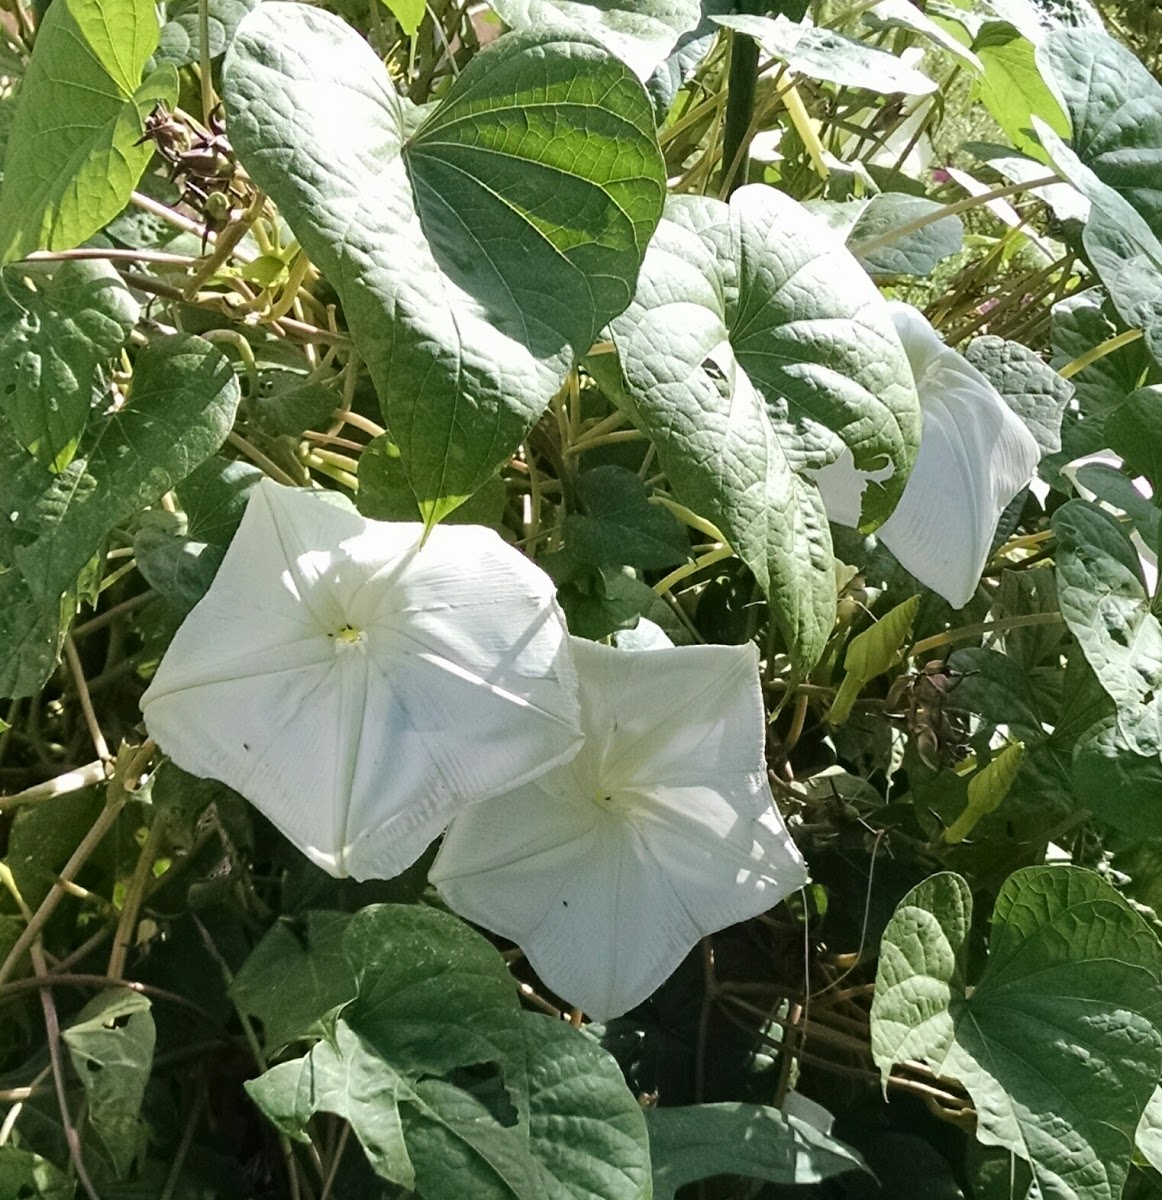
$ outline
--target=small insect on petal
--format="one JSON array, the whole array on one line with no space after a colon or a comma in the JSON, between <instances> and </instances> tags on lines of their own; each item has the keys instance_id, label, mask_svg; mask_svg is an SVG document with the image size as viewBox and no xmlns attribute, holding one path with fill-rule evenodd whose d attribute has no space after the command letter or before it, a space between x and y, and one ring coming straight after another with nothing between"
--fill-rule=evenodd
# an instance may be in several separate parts
<instances>
[{"instance_id":1,"label":"small insect on petal","mask_svg":"<svg viewBox=\"0 0 1162 1200\"><path fill-rule=\"evenodd\" d=\"M422 525L367 521L334 494L296 490L265 481L259 484L210 590L180 627L141 702L148 731L181 768L220 780L249 798L307 857L335 875L390 878L414 862L460 807L524 783L574 756L581 742L576 680L564 623L550 578L492 531L474 526L436 527L421 547Z\"/></svg>"},{"instance_id":2,"label":"small insect on petal","mask_svg":"<svg viewBox=\"0 0 1162 1200\"><path fill-rule=\"evenodd\" d=\"M574 760L521 787L465 810L454 819L429 875L444 899L459 914L518 943L547 987L597 1020L620 1015L649 996L673 972L701 937L766 911L807 881L806 868L773 803L763 758L765 723L755 647L699 646L626 652L574 639L586 742Z\"/></svg>"}]
</instances>

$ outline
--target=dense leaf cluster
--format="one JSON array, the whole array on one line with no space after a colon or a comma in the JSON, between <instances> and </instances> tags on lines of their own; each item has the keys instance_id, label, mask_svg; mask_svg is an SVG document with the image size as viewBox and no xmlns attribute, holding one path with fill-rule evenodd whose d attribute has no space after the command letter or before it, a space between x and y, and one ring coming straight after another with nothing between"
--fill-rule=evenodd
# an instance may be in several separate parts
<instances>
[{"instance_id":1,"label":"dense leaf cluster","mask_svg":"<svg viewBox=\"0 0 1162 1200\"><path fill-rule=\"evenodd\" d=\"M175 0L14 0L0 24L0 1199L292 1200L859 1196L1138 1200L1162 1196L1162 611L1157 582L1162 478L1162 109L1156 9L1133 0L775 0L493 0L492 6L406 0ZM437 848L392 880L325 875L227 785L184 772L144 733L139 702L180 625L210 589L259 480L344 495L366 519L489 526L550 575L571 634L630 650L712 643L758 650L772 789L813 881L772 911L708 937L645 1003L602 1025L548 991L516 945L479 933L448 911L426 877ZM970 553L948 520L908 553L875 537L909 486L912 511L938 513L944 473L987 560L961 610L899 565ZM889 301L911 304L967 389L955 406L932 394ZM984 445L973 396L1020 428L1036 477ZM863 481L847 520L824 481L840 467ZM992 512L983 498L1002 470L1021 477Z\"/></svg>"}]
</instances>

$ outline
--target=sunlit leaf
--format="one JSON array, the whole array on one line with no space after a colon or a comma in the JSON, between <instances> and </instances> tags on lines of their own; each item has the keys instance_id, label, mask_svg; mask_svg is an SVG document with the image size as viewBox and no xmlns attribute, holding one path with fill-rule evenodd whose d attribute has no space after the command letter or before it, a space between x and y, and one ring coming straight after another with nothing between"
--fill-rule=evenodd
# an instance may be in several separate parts
<instances>
[{"instance_id":1,"label":"sunlit leaf","mask_svg":"<svg viewBox=\"0 0 1162 1200\"><path fill-rule=\"evenodd\" d=\"M544 31L510 35L481 50L414 134L405 129L403 105L376 53L339 17L301 5L268 3L246 18L224 62L223 85L233 143L250 175L274 198L303 245L341 296L353 335L375 383L388 426L426 522L436 521L468 497L515 448L559 386L576 356L587 351L603 325L628 305L645 246L662 211L663 173L649 98L628 69L594 45Z\"/></svg>"},{"instance_id":2,"label":"sunlit leaf","mask_svg":"<svg viewBox=\"0 0 1162 1200\"><path fill-rule=\"evenodd\" d=\"M659 458L679 499L717 524L767 593L776 621L797 664L805 668L817 660L833 624L835 586L829 533L820 496L810 474L850 450L859 465L872 469L889 464L890 479L868 496L868 520L881 520L900 494L916 451L919 411L910 368L882 297L834 232L774 188L757 185L735 191L729 206L708 198L675 197L647 255L633 306L610 326L616 356L593 356L592 369L657 445Z\"/></svg>"},{"instance_id":3,"label":"sunlit leaf","mask_svg":"<svg viewBox=\"0 0 1162 1200\"><path fill-rule=\"evenodd\" d=\"M77 261L60 264L48 279L42 271L35 271L36 288L8 273L6 290L0 299L0 403L20 440L49 468L59 472L68 464L90 416L95 389L140 316L140 306L112 266L98 261Z\"/></svg>"},{"instance_id":4,"label":"sunlit leaf","mask_svg":"<svg viewBox=\"0 0 1162 1200\"><path fill-rule=\"evenodd\" d=\"M197 337L178 335L157 341L138 355L127 402L114 413L91 423L77 455L63 473L53 476L34 462L4 489L8 510L5 534L12 539L0 565L0 694L19 695L38 690L52 669L72 606L64 597L111 529L163 495L221 447L232 424L240 395L235 374L220 351Z\"/></svg>"},{"instance_id":5,"label":"sunlit leaf","mask_svg":"<svg viewBox=\"0 0 1162 1200\"><path fill-rule=\"evenodd\" d=\"M550 29L571 37L594 38L630 66L641 79L645 80L670 52L681 35L693 29L700 22L700 7L696 0L497 0L491 6L512 29Z\"/></svg>"},{"instance_id":6,"label":"sunlit leaf","mask_svg":"<svg viewBox=\"0 0 1162 1200\"><path fill-rule=\"evenodd\" d=\"M39 28L9 137L0 197L0 262L7 263L36 249L63 250L77 246L122 211L155 151L151 143L140 141L144 120L157 103L173 104L179 83L172 65L162 65L142 82L142 72L158 41L156 6L149 0L64 0L51 6Z\"/></svg>"},{"instance_id":7,"label":"sunlit leaf","mask_svg":"<svg viewBox=\"0 0 1162 1200\"><path fill-rule=\"evenodd\" d=\"M1097 874L1075 867L1035 867L1017 871L1002 886L993 914L987 966L970 989L967 971L973 896L962 877L945 873L932 876L905 895L884 933L872 1012L872 1050L885 1076L895 1063L918 1058L940 1076L961 1081L975 1102L978 1140L1010 1151L1029 1162L1042 1200L1104 1200L1120 1194L1132 1156L1135 1132L1162 1070L1162 947L1145 921Z\"/></svg>"},{"instance_id":8,"label":"sunlit leaf","mask_svg":"<svg viewBox=\"0 0 1162 1200\"><path fill-rule=\"evenodd\" d=\"M143 1147L140 1126L142 1106L153 1062L156 1033L149 998L133 990L110 988L91 1000L61 1034L86 1093L90 1125L111 1157L119 1178L126 1178Z\"/></svg>"},{"instance_id":9,"label":"sunlit leaf","mask_svg":"<svg viewBox=\"0 0 1162 1200\"><path fill-rule=\"evenodd\" d=\"M1052 521L1058 544L1056 559L1058 589L1061 612L1102 685L1117 707L1117 725L1125 742L1135 753L1158 756L1160 750L1159 707L1162 702L1162 626L1150 610L1150 599L1144 585L1137 552L1115 518L1091 503L1074 499L1057 510Z\"/></svg>"},{"instance_id":10,"label":"sunlit leaf","mask_svg":"<svg viewBox=\"0 0 1162 1200\"><path fill-rule=\"evenodd\" d=\"M926 95L936 90L936 83L928 76L886 51L845 36L830 29L794 23L780 15L773 18L739 14L714 18L719 24L754 38L766 53L786 62L793 72L810 78L886 94Z\"/></svg>"}]
</instances>

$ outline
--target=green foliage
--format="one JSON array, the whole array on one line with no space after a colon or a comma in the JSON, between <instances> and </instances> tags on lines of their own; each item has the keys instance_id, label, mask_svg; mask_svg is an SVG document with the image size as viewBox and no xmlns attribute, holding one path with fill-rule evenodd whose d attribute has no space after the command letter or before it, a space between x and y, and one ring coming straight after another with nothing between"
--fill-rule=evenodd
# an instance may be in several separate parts
<instances>
[{"instance_id":1,"label":"green foliage","mask_svg":"<svg viewBox=\"0 0 1162 1200\"><path fill-rule=\"evenodd\" d=\"M650 435L678 497L717 523L762 587L796 664L806 670L819 658L834 618L834 565L822 500L809 474L850 448L858 467L888 460L897 470L878 503L869 497L869 510L881 513L899 494L913 458L918 432L918 407L907 361L887 314L856 263L835 235L786 197L757 190L739 193L730 206L694 198L673 201L647 255L633 305L611 325L620 397L632 419ZM597 358L592 367L604 382L610 369Z\"/></svg>"},{"instance_id":2,"label":"green foliage","mask_svg":"<svg viewBox=\"0 0 1162 1200\"><path fill-rule=\"evenodd\" d=\"M1055 513L1053 525L1060 547L1057 559L1057 581L1062 613L1092 669L1117 707L1117 724L1121 735L1134 753L1158 755L1160 747L1156 690L1162 679L1162 627L1150 609L1150 598L1143 585L1137 552L1115 519L1091 504L1073 500Z\"/></svg>"},{"instance_id":3,"label":"green foliage","mask_svg":"<svg viewBox=\"0 0 1162 1200\"><path fill-rule=\"evenodd\" d=\"M570 38L595 39L645 79L674 46L679 36L693 30L700 20L700 6L692 0L595 0L499 0L493 9L511 29L551 30Z\"/></svg>"},{"instance_id":4,"label":"green foliage","mask_svg":"<svg viewBox=\"0 0 1162 1200\"><path fill-rule=\"evenodd\" d=\"M199 7L196 0L179 0L166 6L166 20L160 29L154 60L159 63L169 63L178 69L199 60ZM216 58L224 52L237 27L248 13L257 6L257 0L207 0L210 58Z\"/></svg>"},{"instance_id":5,"label":"green foliage","mask_svg":"<svg viewBox=\"0 0 1162 1200\"><path fill-rule=\"evenodd\" d=\"M980 99L996 122L1019 151L1039 159L1044 160L1044 153L1034 136L1034 118L1039 119L1061 135L1067 134L1068 127L1059 103L1046 83L1036 63L1034 45L1011 24L1004 21L986 23L974 40L972 47L984 69L977 86Z\"/></svg>"},{"instance_id":6,"label":"green foliage","mask_svg":"<svg viewBox=\"0 0 1162 1200\"><path fill-rule=\"evenodd\" d=\"M934 90L934 82L921 72L906 65L893 55L828 30L797 28L784 20L740 14L715 18L720 24L754 38L766 53L785 61L791 70L806 77L864 89L876 93L899 93L923 95Z\"/></svg>"},{"instance_id":7,"label":"green foliage","mask_svg":"<svg viewBox=\"0 0 1162 1200\"><path fill-rule=\"evenodd\" d=\"M908 233L902 233L902 229L921 219L942 214L943 206L924 197L888 192L873 197L860 212L847 238L867 272L873 275L927 276L945 259L961 250L963 242L963 224L955 214L944 215ZM862 254L859 250L861 243L886 240L881 249ZM899 235L887 237L901 230Z\"/></svg>"},{"instance_id":8,"label":"green foliage","mask_svg":"<svg viewBox=\"0 0 1162 1200\"><path fill-rule=\"evenodd\" d=\"M62 1034L91 1110L92 1128L108 1152L118 1177L126 1178L141 1149L140 1114L151 1069L155 1043L155 1027L149 999L132 991L114 989L102 993L87 1004Z\"/></svg>"},{"instance_id":9,"label":"green foliage","mask_svg":"<svg viewBox=\"0 0 1162 1200\"><path fill-rule=\"evenodd\" d=\"M766 6L717 0L494 0L491 6L336 0L309 5L232 0L61 0L9 9L0 44L0 697L0 1198L588 1200L786 1195L1151 1200L1162 1172L1162 603L1155 577L1162 532L1162 112L1157 13L1137 0L815 0ZM439 845L393 880L327 876L227 785L182 771L145 736L140 700L179 627L208 592L262 478L313 489L373 520L487 526L548 575L571 634L648 655L672 644L756 647L765 725L755 721L753 792L773 822L764 780L810 868L810 884L758 918L707 936L643 1005L600 1026L550 992L522 950L439 909L426 877ZM969 478L984 493L1006 474L977 375L939 346L906 339L893 300L914 304L1036 438L1042 460L982 534L983 572L959 613L893 559L905 509L930 562L958 553L937 501ZM709 812L724 774L705 694L666 697L704 719L649 730L696 765ZM285 557L278 595L255 589L237 626L262 634L303 573L341 576L348 543ZM337 727L303 724L303 760L325 764L367 707L353 694ZM390 678L392 701L416 725L447 721ZM277 681L256 719L280 721L293 705ZM474 563L449 567L447 625ZM863 504L829 490L852 462ZM469 599L504 612L503 587ZM414 762L378 766L386 788Z\"/></svg>"},{"instance_id":10,"label":"green foliage","mask_svg":"<svg viewBox=\"0 0 1162 1200\"><path fill-rule=\"evenodd\" d=\"M1046 364L1036 353L1020 343L989 336L974 339L965 352L966 358L985 375L1014 411L1023 419L1044 453L1051 454L1062 449L1061 428L1067 408L1075 393L1075 387Z\"/></svg>"},{"instance_id":11,"label":"green foliage","mask_svg":"<svg viewBox=\"0 0 1162 1200\"><path fill-rule=\"evenodd\" d=\"M1158 192L1150 183L1151 164L1158 156L1151 148L1151 134L1162 127L1162 88L1128 51L1109 38L1086 31L1061 30L1047 39L1040 52L1043 69L1065 100L1073 133L1069 147L1060 142L1054 130L1040 129L1041 139L1055 166L1092 203L1083 237L1084 245L1115 306L1126 321L1141 328L1156 360L1162 352L1162 305L1158 298L1162 272L1162 211Z\"/></svg>"},{"instance_id":12,"label":"green foliage","mask_svg":"<svg viewBox=\"0 0 1162 1200\"><path fill-rule=\"evenodd\" d=\"M506 37L481 55L416 131L408 134L403 106L381 66L345 24L323 12L266 6L245 21L225 63L224 86L236 148L253 178L275 198L305 247L331 279L341 296L425 521L435 522L472 494L513 450L548 402L565 371L632 298L633 281L662 206L662 174L647 96L625 69L590 46L542 33ZM359 139L374 138L380 149L373 163L346 147L331 115L341 110Z\"/></svg>"},{"instance_id":13,"label":"green foliage","mask_svg":"<svg viewBox=\"0 0 1162 1200\"><path fill-rule=\"evenodd\" d=\"M48 279L38 272L37 288L22 280L10 279L0 320L6 328L0 340L0 402L18 439L50 470L61 472L71 459L89 417L100 368L117 353L140 317L140 307L115 270L106 263L80 261L63 263Z\"/></svg>"},{"instance_id":14,"label":"green foliage","mask_svg":"<svg viewBox=\"0 0 1162 1200\"><path fill-rule=\"evenodd\" d=\"M272 1046L296 1041L326 1026L327 1034L303 1058L281 1063L247 1086L250 1093L280 1130L306 1141L306 1125L315 1112L333 1112L349 1121L378 1176L433 1195L465 1194L533 1200L559 1192L629 1200L650 1195L645 1122L612 1060L584 1035L539 1015L522 1013L502 959L485 941L451 916L415 907L374 906L347 918L321 912L309 915L307 948L282 927L276 927L247 963L233 987L234 1001L260 1018ZM307 988L271 988L278 981L307 980ZM488 1069L458 1080L455 1071L474 1067Z\"/></svg>"},{"instance_id":15,"label":"green foliage","mask_svg":"<svg viewBox=\"0 0 1162 1200\"><path fill-rule=\"evenodd\" d=\"M1119 1194L1128 1171L1135 1131L1162 1068L1162 946L1143 920L1099 876L1074 868L1039 867L1015 873L1001 889L993 913L987 967L969 990L968 940L973 904L966 881L953 874L935 875L905 895L884 934L872 1020L872 1049L885 1078L895 1063L915 1058L929 1063L940 1076L961 1080L977 1105L980 1141L1006 1149L1029 1162L1040 1196L1082 1199ZM1084 1084L1090 1064L1110 1073L1100 1101ZM1099 1025L1089 1015L1100 1005L1110 1018Z\"/></svg>"},{"instance_id":16,"label":"green foliage","mask_svg":"<svg viewBox=\"0 0 1162 1200\"><path fill-rule=\"evenodd\" d=\"M179 335L156 343L139 356L133 383L124 406L90 427L77 457L58 476L26 467L5 493L10 526L16 533L0 579L0 690L15 696L37 691L49 675L63 635L61 597L76 585L77 577L111 529L169 490L221 446L232 424L239 397L238 383L221 353L200 338Z\"/></svg>"},{"instance_id":17,"label":"green foliage","mask_svg":"<svg viewBox=\"0 0 1162 1200\"><path fill-rule=\"evenodd\" d=\"M139 142L144 121L156 103L173 103L178 81L172 67L162 66L143 80L143 70L157 44L158 28L155 7L146 0L68 0L50 9L39 32L22 88L8 141L0 203L0 262L7 263L37 248L60 250L76 246L98 231L123 208L153 155L153 147Z\"/></svg>"},{"instance_id":18,"label":"green foliage","mask_svg":"<svg viewBox=\"0 0 1162 1200\"><path fill-rule=\"evenodd\" d=\"M850 1149L802 1120L767 1107L736 1103L726 1103L650 1111L647 1118L653 1164L654 1200L671 1200L685 1184L717 1175L740 1175L788 1185L809 1185L863 1167L862 1159Z\"/></svg>"},{"instance_id":19,"label":"green foliage","mask_svg":"<svg viewBox=\"0 0 1162 1200\"><path fill-rule=\"evenodd\" d=\"M579 503L583 511L566 518L564 530L566 548L573 557L596 567L629 565L645 569L674 567L689 558L689 542L678 520L664 508L650 504L646 490L635 473L613 465L597 467L579 476L577 483Z\"/></svg>"}]
</instances>

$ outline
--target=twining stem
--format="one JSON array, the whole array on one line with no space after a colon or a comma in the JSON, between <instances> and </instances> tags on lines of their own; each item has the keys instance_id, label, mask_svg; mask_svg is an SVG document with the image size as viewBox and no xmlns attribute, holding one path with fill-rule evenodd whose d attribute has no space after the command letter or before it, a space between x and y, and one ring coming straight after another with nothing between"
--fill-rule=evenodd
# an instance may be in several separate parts
<instances>
[{"instance_id":1,"label":"twining stem","mask_svg":"<svg viewBox=\"0 0 1162 1200\"><path fill-rule=\"evenodd\" d=\"M869 254L941 219L985 205L991 201L1060 182L1060 178L1056 173L1026 182L1002 186L984 193L938 208L874 237L865 240L848 247L857 257L865 257Z\"/></svg>"},{"instance_id":2,"label":"twining stem","mask_svg":"<svg viewBox=\"0 0 1162 1200\"><path fill-rule=\"evenodd\" d=\"M829 178L830 172L824 157L824 148L811 122L808 112L796 87L791 83L785 90L783 101L789 116L807 151L815 172L824 182Z\"/></svg>"},{"instance_id":3,"label":"twining stem","mask_svg":"<svg viewBox=\"0 0 1162 1200\"><path fill-rule=\"evenodd\" d=\"M685 506L669 497L657 494L650 497L650 502L660 506L668 510L684 524L704 534L713 541L726 544L727 540L718 528L711 522L700 516Z\"/></svg>"},{"instance_id":4,"label":"twining stem","mask_svg":"<svg viewBox=\"0 0 1162 1200\"><path fill-rule=\"evenodd\" d=\"M723 125L722 150L723 175L720 193L726 197L735 189L741 173L739 169L745 161L745 146L753 112L757 87L759 50L756 42L748 35L732 30L730 38L730 56L727 99Z\"/></svg>"},{"instance_id":5,"label":"twining stem","mask_svg":"<svg viewBox=\"0 0 1162 1200\"><path fill-rule=\"evenodd\" d=\"M203 1082L197 1093L186 1122L180 1142L175 1152L173 1162L158 1200L172 1200L179 1182L186 1159L192 1146L197 1127L205 1107L208 1095L208 1086Z\"/></svg>"},{"instance_id":6,"label":"twining stem","mask_svg":"<svg viewBox=\"0 0 1162 1200\"><path fill-rule=\"evenodd\" d=\"M4 813L23 805L36 804L97 785L105 781L107 777L107 762L98 759L86 765L25 789L10 796L0 796L0 813Z\"/></svg>"},{"instance_id":7,"label":"twining stem","mask_svg":"<svg viewBox=\"0 0 1162 1200\"><path fill-rule=\"evenodd\" d=\"M81 247L65 251L33 251L13 266L17 267L28 264L91 260L124 261L189 268L198 262L197 258L187 255L158 251L133 249Z\"/></svg>"},{"instance_id":8,"label":"twining stem","mask_svg":"<svg viewBox=\"0 0 1162 1200\"><path fill-rule=\"evenodd\" d=\"M85 1166L79 1135L73 1121L68 1104L63 1063L60 1051L60 1026L51 987L42 985L39 992L45 1023L50 1060L62 1125L74 1171L89 1200L100 1200ZM30 949L34 972L39 980L43 980L49 975L39 934L33 939Z\"/></svg>"},{"instance_id":9,"label":"twining stem","mask_svg":"<svg viewBox=\"0 0 1162 1200\"><path fill-rule=\"evenodd\" d=\"M125 805L137 787L139 778L156 750L156 744L148 738L140 747L123 758L108 786L105 806L62 869L52 887L15 942L0 968L0 986L8 980L38 937L66 894L67 884L72 881L112 828Z\"/></svg>"},{"instance_id":10,"label":"twining stem","mask_svg":"<svg viewBox=\"0 0 1162 1200\"><path fill-rule=\"evenodd\" d=\"M67 893L67 885L79 871L112 828L128 798L124 796L117 801L107 804L63 868L54 884L14 944L0 968L0 985L4 984L12 975L22 958L39 936L41 931Z\"/></svg>"},{"instance_id":11,"label":"twining stem","mask_svg":"<svg viewBox=\"0 0 1162 1200\"><path fill-rule=\"evenodd\" d=\"M85 1167L79 1137L70 1114L64 1080L64 1073L59 1046L60 1032L59 1021L50 985L46 983L49 973L40 937L36 936L31 943L30 954L44 1015L51 1067L63 1129L74 1169L87 1195L93 1200L99 1200ZM11 895L24 919L30 923L34 916L24 899L8 865L0 862L0 882Z\"/></svg>"},{"instance_id":12,"label":"twining stem","mask_svg":"<svg viewBox=\"0 0 1162 1200\"><path fill-rule=\"evenodd\" d=\"M182 290L151 276L135 272L125 271L123 277L128 285L144 292L219 312L223 311L225 297L219 293L201 293L189 298ZM318 342L344 348L350 348L350 341L343 333L332 330L326 330L301 320L283 318L278 324L280 329L291 338L307 343Z\"/></svg>"},{"instance_id":13,"label":"twining stem","mask_svg":"<svg viewBox=\"0 0 1162 1200\"><path fill-rule=\"evenodd\" d=\"M278 322L288 314L294 306L295 300L311 269L311 263L305 252L300 249L288 274L288 279L279 298L266 316L268 322ZM257 221L256 226L262 223Z\"/></svg>"},{"instance_id":14,"label":"twining stem","mask_svg":"<svg viewBox=\"0 0 1162 1200\"><path fill-rule=\"evenodd\" d=\"M1131 329L1114 336L1087 351L1058 370L1058 374L1064 379L1068 379L1110 354L1141 339L1143 335L1142 329Z\"/></svg>"},{"instance_id":15,"label":"twining stem","mask_svg":"<svg viewBox=\"0 0 1162 1200\"><path fill-rule=\"evenodd\" d=\"M579 441L565 448L564 452L565 456L575 456L603 446L645 440L646 435L637 429L617 430L600 436L586 436Z\"/></svg>"},{"instance_id":16,"label":"twining stem","mask_svg":"<svg viewBox=\"0 0 1162 1200\"><path fill-rule=\"evenodd\" d=\"M136 207L157 217L176 228L204 239L206 243L213 244L216 240L216 234L203 225L179 213L165 204L143 193L135 192L131 194L131 203Z\"/></svg>"},{"instance_id":17,"label":"twining stem","mask_svg":"<svg viewBox=\"0 0 1162 1200\"><path fill-rule=\"evenodd\" d=\"M269 1064L249 1016L236 1002L234 1006L248 1047L260 1071L265 1072ZM301 1189L297 1173L298 1169L289 1137L280 1132L279 1141L287 1173L290 1200L301 1200ZM194 923L207 950L218 966L228 993L234 982L234 976L210 934L201 921L195 915ZM311 1149L317 1157L317 1151L311 1142Z\"/></svg>"},{"instance_id":18,"label":"twining stem","mask_svg":"<svg viewBox=\"0 0 1162 1200\"><path fill-rule=\"evenodd\" d=\"M266 204L266 195L257 189L250 204L236 221L232 221L216 240L213 253L194 271L186 286L183 298L191 299L201 286L223 266L236 251L240 243L261 215Z\"/></svg>"},{"instance_id":19,"label":"twining stem","mask_svg":"<svg viewBox=\"0 0 1162 1200\"><path fill-rule=\"evenodd\" d=\"M210 46L209 5L208 0L198 0L199 58L199 73L202 109L202 121L208 130L211 125L211 118L215 105L215 99L213 87Z\"/></svg>"},{"instance_id":20,"label":"twining stem","mask_svg":"<svg viewBox=\"0 0 1162 1200\"><path fill-rule=\"evenodd\" d=\"M6 999L11 996L48 987L90 988L97 990L104 990L111 982L106 975L62 971L53 967L45 978L36 976L9 982L0 989L0 997ZM121 980L116 982L117 987L148 997L176 1005L195 1015L210 1027L218 1028L219 1019L194 1002L181 995L156 986L130 980Z\"/></svg>"},{"instance_id":21,"label":"twining stem","mask_svg":"<svg viewBox=\"0 0 1162 1200\"><path fill-rule=\"evenodd\" d=\"M320 1195L318 1200L330 1200L342 1157L348 1143L351 1127L349 1123L344 1121L332 1155Z\"/></svg>"},{"instance_id":22,"label":"twining stem","mask_svg":"<svg viewBox=\"0 0 1162 1200\"><path fill-rule=\"evenodd\" d=\"M339 420L367 434L373 438L384 435L385 431L383 427L364 417L350 410L337 410L331 415L335 420Z\"/></svg>"},{"instance_id":23,"label":"twining stem","mask_svg":"<svg viewBox=\"0 0 1162 1200\"><path fill-rule=\"evenodd\" d=\"M161 846L164 827L164 822L155 814L126 892L116 930L106 973L111 980L119 981L123 976L129 948L133 943L134 933L153 865Z\"/></svg>"},{"instance_id":24,"label":"twining stem","mask_svg":"<svg viewBox=\"0 0 1162 1200\"><path fill-rule=\"evenodd\" d=\"M71 636L66 636L64 643L64 654L75 684L84 719L99 759L103 762L109 762L112 757L95 713L81 663Z\"/></svg>"},{"instance_id":25,"label":"twining stem","mask_svg":"<svg viewBox=\"0 0 1162 1200\"><path fill-rule=\"evenodd\" d=\"M940 647L962 641L971 640L991 633L1032 626L1064 624L1064 619L1058 612L1024 614L966 626L931 636L916 643L906 651L905 657L916 657Z\"/></svg>"},{"instance_id":26,"label":"twining stem","mask_svg":"<svg viewBox=\"0 0 1162 1200\"><path fill-rule=\"evenodd\" d=\"M157 594L151 589L137 594L106 609L85 622L74 627L72 635L75 642L105 627L120 617L133 611L156 598ZM0 809L4 802L0 799Z\"/></svg>"},{"instance_id":27,"label":"twining stem","mask_svg":"<svg viewBox=\"0 0 1162 1200\"><path fill-rule=\"evenodd\" d=\"M235 431L231 431L227 438L228 443L249 458L273 479L288 486L297 487L298 483L282 468L272 460L263 452L254 446Z\"/></svg>"},{"instance_id":28,"label":"twining stem","mask_svg":"<svg viewBox=\"0 0 1162 1200\"><path fill-rule=\"evenodd\" d=\"M666 576L654 586L654 590L657 595L661 595L672 589L674 585L703 569L716 563L732 557L734 552L728 545L722 545L692 561L677 568Z\"/></svg>"}]
</instances>

